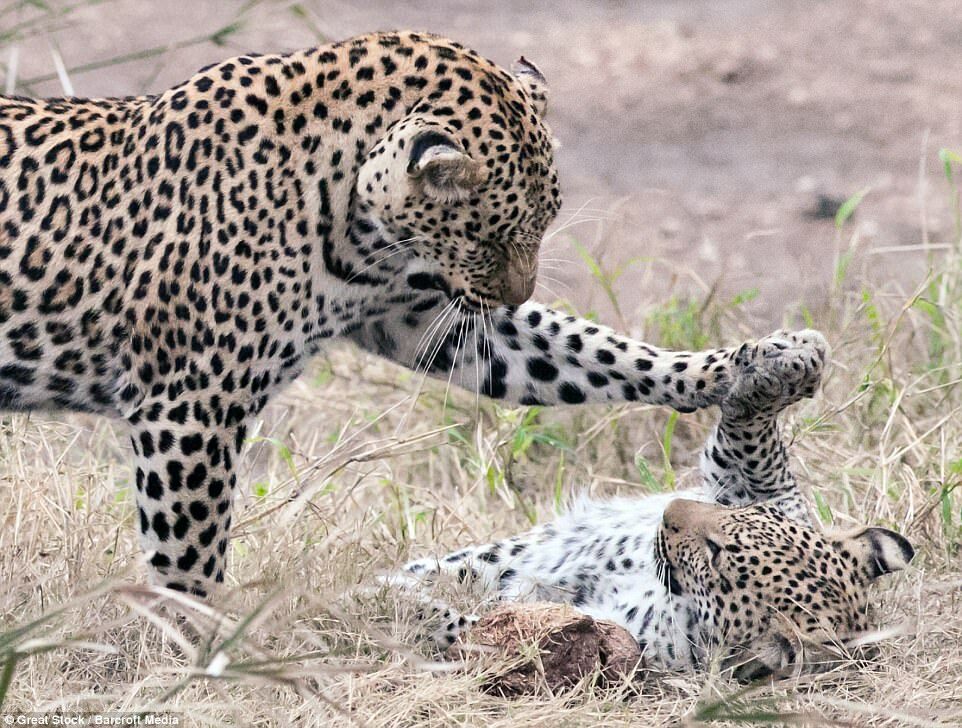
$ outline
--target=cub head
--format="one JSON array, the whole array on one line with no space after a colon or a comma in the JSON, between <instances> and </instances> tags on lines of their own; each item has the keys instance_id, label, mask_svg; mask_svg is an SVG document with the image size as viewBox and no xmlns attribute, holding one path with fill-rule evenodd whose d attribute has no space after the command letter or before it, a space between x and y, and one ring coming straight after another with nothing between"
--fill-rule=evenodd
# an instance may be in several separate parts
<instances>
[{"instance_id":1,"label":"cub head","mask_svg":"<svg viewBox=\"0 0 962 728\"><path fill-rule=\"evenodd\" d=\"M437 288L474 309L526 302L534 290L539 246L545 231L560 207L561 197L553 159L553 136L544 122L546 87L542 74L523 58L511 74L470 53L460 53L440 79L425 88L425 95L407 116L395 123L369 153L360 170L355 191L354 217L389 244L419 259L418 287Z\"/></svg>"},{"instance_id":2,"label":"cub head","mask_svg":"<svg viewBox=\"0 0 962 728\"><path fill-rule=\"evenodd\" d=\"M664 512L657 549L667 586L673 594L690 599L698 614L706 647L724 645L734 660L744 662L739 677L756 677L796 661L796 648L804 643L827 644L855 637L867 629L869 586L879 576L905 568L914 556L914 549L904 537L888 529L871 527L844 534L829 535L785 517L775 506L763 505L734 509L712 504L680 499L672 501Z\"/></svg>"}]
</instances>

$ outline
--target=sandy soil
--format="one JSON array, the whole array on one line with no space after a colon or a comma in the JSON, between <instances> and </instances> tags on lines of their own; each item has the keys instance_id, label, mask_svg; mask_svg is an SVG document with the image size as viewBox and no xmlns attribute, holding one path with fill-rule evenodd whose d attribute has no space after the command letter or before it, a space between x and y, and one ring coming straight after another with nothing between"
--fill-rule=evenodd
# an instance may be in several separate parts
<instances>
[{"instance_id":1,"label":"sandy soil","mask_svg":"<svg viewBox=\"0 0 962 728\"><path fill-rule=\"evenodd\" d=\"M319 1L238 3L215 0L173 1L108 0L46 24L53 31L20 40L20 80L52 74L51 44L58 48L68 69L206 35L237 21L241 25L222 45L200 43L101 69L69 72L77 95L111 95L157 91L191 74L197 67L236 52L288 50L379 28L419 27L456 37L505 65L523 53L541 67L552 85L551 122L563 144L558 156L569 212L584 210L575 225L556 238L550 256L574 263L546 273L541 300L563 297L610 320L613 314L566 237L572 234L599 256L609 271L628 266L617 285L627 320L612 322L637 330L646 312L669 292L701 296L717 282L719 296L760 289L750 308L766 324L793 317L802 305L817 310L831 283L836 253L858 232L858 266L873 271L878 280L915 280L926 268L923 227L935 245L951 230L947 189L936 154L940 147L962 147L962 5L956 0L855 0L687 2L672 0L519 3L515 0L372 2ZM830 215L838 203L863 188L872 189L842 236L837 235ZM58 81L29 83L31 93L60 94ZM0 18L0 28L12 26L16 13ZM35 17L36 10L22 10L19 21Z\"/></svg>"}]
</instances>

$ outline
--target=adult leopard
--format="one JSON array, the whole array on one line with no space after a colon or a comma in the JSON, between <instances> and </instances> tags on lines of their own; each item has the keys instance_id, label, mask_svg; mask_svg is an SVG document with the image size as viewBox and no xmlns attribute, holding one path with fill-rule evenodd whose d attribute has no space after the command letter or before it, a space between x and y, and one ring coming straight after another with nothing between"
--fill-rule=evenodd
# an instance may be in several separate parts
<instances>
[{"instance_id":1,"label":"adult leopard","mask_svg":"<svg viewBox=\"0 0 962 728\"><path fill-rule=\"evenodd\" d=\"M472 586L465 602L544 601L568 603L586 615L620 624L639 641L645 666L660 670L688 670L705 666L715 656L741 679L752 679L789 669L809 668L832 653L823 646L840 646L863 635L870 625L870 584L882 575L904 569L915 555L912 545L896 532L875 526L828 534L815 526L797 485L779 430L779 413L817 386L825 361L824 341L815 334L784 349L777 361L760 368L748 348L735 357L733 386L721 403L721 418L704 446L701 461L702 482L696 488L606 501L583 499L556 520L510 538L408 563L403 570L380 580L416 598L429 636L444 651L479 620L438 599L445 581Z\"/></svg>"},{"instance_id":2,"label":"adult leopard","mask_svg":"<svg viewBox=\"0 0 962 728\"><path fill-rule=\"evenodd\" d=\"M550 132L543 120L547 87L537 68L521 59L514 76L454 42L423 33L377 33L289 55L243 55L207 68L157 96L104 100L3 98L0 102L0 409L75 409L124 419L130 425L135 461L139 528L156 582L202 596L223 579L237 460L251 422L277 388L295 377L326 340L347 339L409 367L419 367L468 388L510 402L547 404L641 400L688 411L718 402L728 387L731 349L673 353L617 336L609 329L530 303L540 239L561 205ZM762 347L777 354L780 337Z\"/></svg>"}]
</instances>

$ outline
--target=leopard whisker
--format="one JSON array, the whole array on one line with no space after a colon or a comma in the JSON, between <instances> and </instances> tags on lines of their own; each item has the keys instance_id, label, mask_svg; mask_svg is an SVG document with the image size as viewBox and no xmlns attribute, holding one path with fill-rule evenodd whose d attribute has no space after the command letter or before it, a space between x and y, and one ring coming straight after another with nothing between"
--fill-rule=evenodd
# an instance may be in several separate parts
<instances>
[{"instance_id":1,"label":"leopard whisker","mask_svg":"<svg viewBox=\"0 0 962 728\"><path fill-rule=\"evenodd\" d=\"M400 419L395 431L401 432L406 425L408 417L412 414L421 395L424 385L436 359L458 317L456 309L458 303L457 299L452 299L444 308L432 325L434 330L415 366L412 371L421 375L417 387L411 398L411 407ZM421 367L422 360L430 347L431 352L430 357L424 361L424 367L422 372ZM435 341L434 338L438 333L442 334Z\"/></svg>"},{"instance_id":2,"label":"leopard whisker","mask_svg":"<svg viewBox=\"0 0 962 728\"><path fill-rule=\"evenodd\" d=\"M583 206L576 210L572 208L568 210L561 210L558 217L563 216L571 217L583 213L592 213L609 217L615 217L616 215L611 209L599 207L587 207Z\"/></svg>"},{"instance_id":3,"label":"leopard whisker","mask_svg":"<svg viewBox=\"0 0 962 728\"><path fill-rule=\"evenodd\" d=\"M418 242L422 242L423 238L416 236L415 237L395 242L381 248L378 252L387 250L391 252L378 258L356 272L348 279L348 283L352 282L359 276L365 272L389 259L398 255L409 251L415 247ZM394 250L395 246L403 246Z\"/></svg>"},{"instance_id":4,"label":"leopard whisker","mask_svg":"<svg viewBox=\"0 0 962 728\"><path fill-rule=\"evenodd\" d=\"M614 216L611 210L604 208L590 207L591 203L595 201L595 198L590 198L577 208L562 209L559 213L559 217L562 215L566 215L569 219L573 218L585 212L591 212L610 217Z\"/></svg>"},{"instance_id":5,"label":"leopard whisker","mask_svg":"<svg viewBox=\"0 0 962 728\"><path fill-rule=\"evenodd\" d=\"M428 350L432 347L433 337L455 305L455 300L450 300L436 316L430 325L426 328L414 350L415 359L414 372L420 372L421 363Z\"/></svg>"},{"instance_id":6,"label":"leopard whisker","mask_svg":"<svg viewBox=\"0 0 962 728\"><path fill-rule=\"evenodd\" d=\"M561 290L566 290L570 291L572 287L568 283L549 275L542 275L541 278L557 285L563 289Z\"/></svg>"},{"instance_id":7,"label":"leopard whisker","mask_svg":"<svg viewBox=\"0 0 962 728\"><path fill-rule=\"evenodd\" d=\"M551 287L539 280L536 283L536 287L539 287L557 300L563 301L566 297L561 295L552 289Z\"/></svg>"},{"instance_id":8,"label":"leopard whisker","mask_svg":"<svg viewBox=\"0 0 962 728\"><path fill-rule=\"evenodd\" d=\"M526 254L515 239L511 238L507 240L513 249L516 257L515 259L522 268L523 275L530 275L537 266L538 262L536 257Z\"/></svg>"},{"instance_id":9,"label":"leopard whisker","mask_svg":"<svg viewBox=\"0 0 962 728\"><path fill-rule=\"evenodd\" d=\"M546 243L554 239L559 234L579 225L587 223L597 223L604 222L604 219L597 217L587 217L570 221L552 230L543 237L543 242Z\"/></svg>"},{"instance_id":10,"label":"leopard whisker","mask_svg":"<svg viewBox=\"0 0 962 728\"><path fill-rule=\"evenodd\" d=\"M462 352L462 367L463 365L463 352L462 345L465 332L465 326L467 322L467 318L462 315L463 313L461 300L459 298L458 305L458 337L454 352L451 358L451 364L444 393L442 413L446 413L447 406L450 389L456 365L458 354Z\"/></svg>"},{"instance_id":11,"label":"leopard whisker","mask_svg":"<svg viewBox=\"0 0 962 728\"><path fill-rule=\"evenodd\" d=\"M480 391L481 387L480 370L480 365L481 353L479 349L478 335L479 313L473 313L473 323L474 347L475 381L475 418L479 417L480 411Z\"/></svg>"},{"instance_id":12,"label":"leopard whisker","mask_svg":"<svg viewBox=\"0 0 962 728\"><path fill-rule=\"evenodd\" d=\"M483 356L484 360L482 367L486 365L488 369L485 381L491 380L492 372L492 367L490 345L491 347L488 331L488 323L490 322L492 331L496 330L493 321L490 317L486 303L482 297L481 302L481 318L483 333L483 344L484 352ZM478 381L478 392L483 388L483 381Z\"/></svg>"},{"instance_id":13,"label":"leopard whisker","mask_svg":"<svg viewBox=\"0 0 962 728\"><path fill-rule=\"evenodd\" d=\"M440 334L433 345L431 355L422 373L426 377L431 370L454 325L458 322L460 316L459 312L460 302L456 300L450 308L443 327L443 334L440 327L436 333Z\"/></svg>"},{"instance_id":14,"label":"leopard whisker","mask_svg":"<svg viewBox=\"0 0 962 728\"><path fill-rule=\"evenodd\" d=\"M439 354L444 347L454 326L460 319L460 315L455 307L451 311L453 315L449 315L443 329L443 333L438 337L436 342L433 347L431 355L425 366L418 389L417 396L420 396L421 389Z\"/></svg>"}]
</instances>

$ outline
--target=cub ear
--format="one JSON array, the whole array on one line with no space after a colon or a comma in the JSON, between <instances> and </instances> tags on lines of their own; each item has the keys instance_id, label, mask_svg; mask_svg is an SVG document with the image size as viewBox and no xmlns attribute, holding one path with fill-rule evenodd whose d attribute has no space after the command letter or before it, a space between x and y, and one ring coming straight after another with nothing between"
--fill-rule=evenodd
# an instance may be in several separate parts
<instances>
[{"instance_id":1,"label":"cub ear","mask_svg":"<svg viewBox=\"0 0 962 728\"><path fill-rule=\"evenodd\" d=\"M523 85L533 100L536 110L540 116L544 116L547 110L548 90L548 84L542 72L531 62L522 56L512 66L512 71L517 80Z\"/></svg>"},{"instance_id":2,"label":"cub ear","mask_svg":"<svg viewBox=\"0 0 962 728\"><path fill-rule=\"evenodd\" d=\"M869 527L850 537L849 541L859 558L860 565L869 579L875 579L885 574L905 569L915 555L915 550L907 539L894 531L878 527Z\"/></svg>"},{"instance_id":3,"label":"cub ear","mask_svg":"<svg viewBox=\"0 0 962 728\"><path fill-rule=\"evenodd\" d=\"M437 199L442 202L450 202L464 199L471 195L487 178L483 166L468 155L454 138L443 132L436 130L423 130L414 136L411 145L407 173L411 178L419 183L424 194Z\"/></svg>"}]
</instances>

